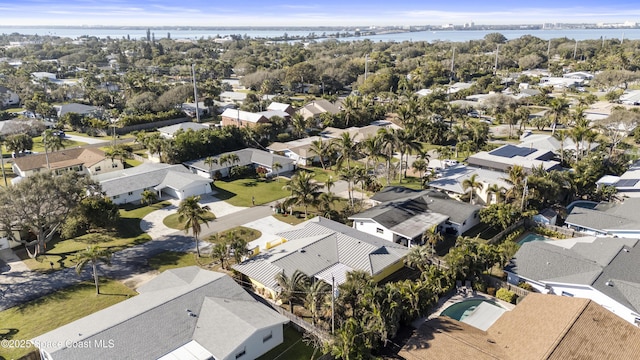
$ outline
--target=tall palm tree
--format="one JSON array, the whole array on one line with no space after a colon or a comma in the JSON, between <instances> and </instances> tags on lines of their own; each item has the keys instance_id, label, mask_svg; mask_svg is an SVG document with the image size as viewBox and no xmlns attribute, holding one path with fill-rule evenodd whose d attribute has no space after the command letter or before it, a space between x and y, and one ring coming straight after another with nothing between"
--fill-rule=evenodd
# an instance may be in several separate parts
<instances>
[{"instance_id":1,"label":"tall palm tree","mask_svg":"<svg viewBox=\"0 0 640 360\"><path fill-rule=\"evenodd\" d=\"M279 181L279 171L283 168L282 164L278 162L274 162L272 165L272 170L275 172L275 176L278 181Z\"/></svg>"},{"instance_id":2,"label":"tall palm tree","mask_svg":"<svg viewBox=\"0 0 640 360\"><path fill-rule=\"evenodd\" d=\"M368 171L370 162L373 158L375 164L376 159L380 158L381 146L380 137L376 136L369 136L360 143L360 151L364 154L366 158L365 165L365 171L369 172Z\"/></svg>"},{"instance_id":3,"label":"tall palm tree","mask_svg":"<svg viewBox=\"0 0 640 360\"><path fill-rule=\"evenodd\" d=\"M300 205L304 207L305 219L307 216L308 205L315 205L323 187L323 185L314 181L313 180L313 173L307 172L300 172L293 176L283 188L283 189L291 191L291 197L284 201L285 208L294 205Z\"/></svg>"},{"instance_id":4,"label":"tall palm tree","mask_svg":"<svg viewBox=\"0 0 640 360\"><path fill-rule=\"evenodd\" d=\"M335 148L338 153L338 157L336 160L336 164L339 169L342 165L346 160L347 165L347 169L351 169L350 163L353 158L354 160L358 153L358 143L356 143L348 132L343 132L338 138L333 141Z\"/></svg>"},{"instance_id":5,"label":"tall palm tree","mask_svg":"<svg viewBox=\"0 0 640 360\"><path fill-rule=\"evenodd\" d=\"M424 232L422 237L423 241L431 246L431 255L433 256L435 253L435 248L439 242L443 241L444 239L443 235L439 232L437 230L437 226L435 225L429 229Z\"/></svg>"},{"instance_id":6,"label":"tall palm tree","mask_svg":"<svg viewBox=\"0 0 640 360\"><path fill-rule=\"evenodd\" d=\"M569 107L570 105L568 101L565 97L556 97L551 100L550 105L550 111L549 109L550 114L553 118L552 129L552 135L554 134L558 123L561 123L565 117L569 114Z\"/></svg>"},{"instance_id":7,"label":"tall palm tree","mask_svg":"<svg viewBox=\"0 0 640 360\"><path fill-rule=\"evenodd\" d=\"M488 186L487 190L487 194L489 195L493 195L496 203L500 202L500 197L503 192L505 192L505 188L496 184L492 184ZM488 200L488 204L490 202L489 198Z\"/></svg>"},{"instance_id":8,"label":"tall palm tree","mask_svg":"<svg viewBox=\"0 0 640 360\"><path fill-rule=\"evenodd\" d=\"M345 168L344 168L340 170L340 179L348 182L348 192L349 204L353 206L353 185L356 179L357 175L357 168L351 168L353 169Z\"/></svg>"},{"instance_id":9,"label":"tall palm tree","mask_svg":"<svg viewBox=\"0 0 640 360\"><path fill-rule=\"evenodd\" d=\"M381 128L376 135L380 137L381 149L381 153L384 157L386 161L387 175L387 185L389 185L391 181L391 164L393 156L397 147L397 138L395 129Z\"/></svg>"},{"instance_id":10,"label":"tall palm tree","mask_svg":"<svg viewBox=\"0 0 640 360\"><path fill-rule=\"evenodd\" d=\"M473 174L472 176L464 180L462 184L464 190L470 189L470 203L474 203L474 194L476 190L476 189L481 190L483 186L482 182L478 181L477 180L478 174Z\"/></svg>"},{"instance_id":11,"label":"tall palm tree","mask_svg":"<svg viewBox=\"0 0 640 360\"><path fill-rule=\"evenodd\" d=\"M319 140L314 140L311 142L309 150L318 156L323 170L326 170L325 162L324 161L331 156L331 143L327 142L323 142L322 138L317 139Z\"/></svg>"},{"instance_id":12,"label":"tall palm tree","mask_svg":"<svg viewBox=\"0 0 640 360\"><path fill-rule=\"evenodd\" d=\"M419 178L421 179L423 178L423 174L427 169L428 165L426 161L423 159L417 159L413 162L412 167L414 170L419 172Z\"/></svg>"},{"instance_id":13,"label":"tall palm tree","mask_svg":"<svg viewBox=\"0 0 640 360\"><path fill-rule=\"evenodd\" d=\"M304 300L305 306L311 313L312 317L312 324L315 325L317 321L318 317L319 307L323 303L325 298L331 293L331 286L325 282L320 280L316 280L308 284L304 289L306 295Z\"/></svg>"},{"instance_id":14,"label":"tall palm tree","mask_svg":"<svg viewBox=\"0 0 640 360\"><path fill-rule=\"evenodd\" d=\"M403 129L399 129L396 133L398 148L400 155L400 180L402 180L402 176L406 177L406 172L408 165L408 157L413 153L422 153L422 144L415 138L414 134L410 133ZM403 163L407 165L406 167L403 167ZM404 155L406 155L406 160L404 159Z\"/></svg>"},{"instance_id":15,"label":"tall palm tree","mask_svg":"<svg viewBox=\"0 0 640 360\"><path fill-rule=\"evenodd\" d=\"M284 272L279 272L275 277L279 287L278 299L289 304L291 313L293 313L293 302L300 298L300 296L303 292L309 280L306 274L298 270L296 270L289 278Z\"/></svg>"},{"instance_id":16,"label":"tall palm tree","mask_svg":"<svg viewBox=\"0 0 640 360\"><path fill-rule=\"evenodd\" d=\"M419 269L421 273L428 267L430 260L429 260L432 255L432 251L422 244L421 246L412 246L409 250L405 260L408 267Z\"/></svg>"},{"instance_id":17,"label":"tall palm tree","mask_svg":"<svg viewBox=\"0 0 640 360\"><path fill-rule=\"evenodd\" d=\"M505 195L507 199L514 199L520 196L524 190L524 183L526 176L525 172L523 167L519 165L514 165L509 168L508 177L503 179L508 183L512 185L512 188L507 191Z\"/></svg>"},{"instance_id":18,"label":"tall palm tree","mask_svg":"<svg viewBox=\"0 0 640 360\"><path fill-rule=\"evenodd\" d=\"M177 211L178 215L178 221L183 222L184 220L184 230L187 234L191 229L195 242L197 256L201 257L198 240L198 237L202 230L201 223L205 223L208 228L207 214L210 209L209 206L200 206L199 202L200 200L200 196L191 196L182 200L180 203Z\"/></svg>"},{"instance_id":19,"label":"tall palm tree","mask_svg":"<svg viewBox=\"0 0 640 360\"><path fill-rule=\"evenodd\" d=\"M569 138L569 132L566 130L560 130L556 132L555 132L552 136L558 140L560 144L560 148L561 166L564 166L564 152L565 154L564 147L567 138Z\"/></svg>"},{"instance_id":20,"label":"tall palm tree","mask_svg":"<svg viewBox=\"0 0 640 360\"><path fill-rule=\"evenodd\" d=\"M96 290L96 295L100 294L99 293L99 280L97 270L97 262L103 262L109 265L112 253L109 249L104 249L97 245L92 245L94 246L89 246L81 252L77 253L76 258L76 262L75 269L77 274L81 274L82 271L87 264L91 263L92 269Z\"/></svg>"},{"instance_id":21,"label":"tall palm tree","mask_svg":"<svg viewBox=\"0 0 640 360\"><path fill-rule=\"evenodd\" d=\"M214 157L209 156L205 158L204 163L206 165L209 167L209 176L212 177L213 177L211 173L212 171L213 166L218 164L218 159Z\"/></svg>"},{"instance_id":22,"label":"tall palm tree","mask_svg":"<svg viewBox=\"0 0 640 360\"><path fill-rule=\"evenodd\" d=\"M360 109L359 110L360 104L360 100L358 96L350 95L352 96L348 96L343 100L341 105L343 110L343 114L345 121L345 127L349 127L350 121L359 117Z\"/></svg>"},{"instance_id":23,"label":"tall palm tree","mask_svg":"<svg viewBox=\"0 0 640 360\"><path fill-rule=\"evenodd\" d=\"M229 256L228 251L227 245L223 242L219 242L214 244L212 248L211 255L214 258L219 260L221 264L222 269L225 269L225 262Z\"/></svg>"}]
</instances>

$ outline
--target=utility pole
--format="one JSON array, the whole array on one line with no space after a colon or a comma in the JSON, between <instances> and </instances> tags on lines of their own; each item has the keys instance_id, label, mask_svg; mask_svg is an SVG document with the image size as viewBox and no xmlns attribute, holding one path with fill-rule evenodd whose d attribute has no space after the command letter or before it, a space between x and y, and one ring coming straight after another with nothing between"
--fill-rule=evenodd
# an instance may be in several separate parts
<instances>
[{"instance_id":1,"label":"utility pole","mask_svg":"<svg viewBox=\"0 0 640 360\"><path fill-rule=\"evenodd\" d=\"M494 72L494 76L497 75L498 64L499 48L499 44L497 44L496 55L495 59Z\"/></svg>"},{"instance_id":2,"label":"utility pole","mask_svg":"<svg viewBox=\"0 0 640 360\"><path fill-rule=\"evenodd\" d=\"M456 51L455 45L452 50L453 50L452 55L451 65L450 74L450 84L453 80L454 73L455 55L455 49Z\"/></svg>"},{"instance_id":3,"label":"utility pole","mask_svg":"<svg viewBox=\"0 0 640 360\"><path fill-rule=\"evenodd\" d=\"M2 143L0 143L0 162L2 169L2 175L4 180L5 188L9 187L8 186L8 184L5 170L4 163L4 159L2 149Z\"/></svg>"},{"instance_id":4,"label":"utility pole","mask_svg":"<svg viewBox=\"0 0 640 360\"><path fill-rule=\"evenodd\" d=\"M331 318L332 336L335 332L335 279L332 273L332 285L331 304L331 314L332 312Z\"/></svg>"},{"instance_id":5,"label":"utility pole","mask_svg":"<svg viewBox=\"0 0 640 360\"><path fill-rule=\"evenodd\" d=\"M577 54L578 40L576 40L574 48L573 60L575 60Z\"/></svg>"},{"instance_id":6,"label":"utility pole","mask_svg":"<svg viewBox=\"0 0 640 360\"><path fill-rule=\"evenodd\" d=\"M193 88L194 86L194 97L196 113L196 119L198 123L200 122L199 107L198 102L197 89L195 71L195 64L192 64Z\"/></svg>"},{"instance_id":7,"label":"utility pole","mask_svg":"<svg viewBox=\"0 0 640 360\"><path fill-rule=\"evenodd\" d=\"M366 82L368 74L368 69L369 53L365 54L365 68L364 81Z\"/></svg>"}]
</instances>

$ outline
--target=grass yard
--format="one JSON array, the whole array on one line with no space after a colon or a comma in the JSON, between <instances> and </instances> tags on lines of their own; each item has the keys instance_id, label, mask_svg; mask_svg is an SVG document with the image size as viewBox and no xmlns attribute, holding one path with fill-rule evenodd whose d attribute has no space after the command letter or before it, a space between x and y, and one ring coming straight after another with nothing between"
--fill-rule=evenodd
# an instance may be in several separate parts
<instances>
[{"instance_id":1,"label":"grass yard","mask_svg":"<svg viewBox=\"0 0 640 360\"><path fill-rule=\"evenodd\" d=\"M216 238L214 235L208 237L208 241L212 243L224 242L229 238L232 233L238 237L245 240L247 243L251 241L255 240L262 236L261 232L257 230L241 226L239 226L228 230L218 233Z\"/></svg>"},{"instance_id":2,"label":"grass yard","mask_svg":"<svg viewBox=\"0 0 640 360\"><path fill-rule=\"evenodd\" d=\"M302 217L295 216L290 216L287 214L274 214L273 216L280 221L292 225L296 225L301 223L305 221L305 220L307 220Z\"/></svg>"},{"instance_id":3,"label":"grass yard","mask_svg":"<svg viewBox=\"0 0 640 360\"><path fill-rule=\"evenodd\" d=\"M133 159L125 159L125 163L124 166L125 168L129 168L138 166L142 164L142 161L137 160Z\"/></svg>"},{"instance_id":4,"label":"grass yard","mask_svg":"<svg viewBox=\"0 0 640 360\"><path fill-rule=\"evenodd\" d=\"M53 240L47 244L47 252L36 259L32 259L27 256L26 252L22 251L17 252L31 270L49 271L52 269L51 262L54 270L75 266L75 253L85 249L96 238L91 234L72 239L60 240ZM140 220L149 213L169 205L169 202L163 201L150 206L130 205L120 209L120 220L118 224L116 233L112 234L113 240L101 243L101 246L109 248L115 251L128 247L143 243L152 239L140 229Z\"/></svg>"},{"instance_id":5,"label":"grass yard","mask_svg":"<svg viewBox=\"0 0 640 360\"><path fill-rule=\"evenodd\" d=\"M287 191L282 189L286 182L284 181L267 181L255 179L239 179L235 180L218 180L213 183L215 189L218 193L214 195L218 198L227 201L230 205L248 207L252 206L252 196L255 200L255 205L259 205L271 202L285 197L291 194Z\"/></svg>"},{"instance_id":6,"label":"grass yard","mask_svg":"<svg viewBox=\"0 0 640 360\"><path fill-rule=\"evenodd\" d=\"M44 153L44 145L42 141L42 137L38 136L33 138L33 147L32 152ZM75 141L65 138L63 142L64 148L70 148L77 147L82 145L86 145L88 143L83 142Z\"/></svg>"},{"instance_id":7,"label":"grass yard","mask_svg":"<svg viewBox=\"0 0 640 360\"><path fill-rule=\"evenodd\" d=\"M160 272L170 269L198 265L196 259L197 255L194 253L188 253L169 251L164 251L148 259L148 263L151 268ZM200 262L209 262L212 260L208 258L200 258Z\"/></svg>"},{"instance_id":8,"label":"grass yard","mask_svg":"<svg viewBox=\"0 0 640 360\"><path fill-rule=\"evenodd\" d=\"M84 282L22 305L0 312L0 339L15 340L28 340L66 324L137 295L137 293L119 282L112 280L101 280L100 290L101 295L95 296L95 286L93 282ZM0 348L0 359L17 359L35 349L16 349Z\"/></svg>"},{"instance_id":9,"label":"grass yard","mask_svg":"<svg viewBox=\"0 0 640 360\"><path fill-rule=\"evenodd\" d=\"M171 228L179 230L184 230L186 220L181 222L179 220L179 214L175 213L168 216L163 219L163 224L168 227ZM208 211L207 212L204 217L208 220L206 221L212 221L216 219L215 215Z\"/></svg>"},{"instance_id":10,"label":"grass yard","mask_svg":"<svg viewBox=\"0 0 640 360\"><path fill-rule=\"evenodd\" d=\"M290 325L284 325L284 339L283 343L277 346L256 360L273 360L277 359L296 360L306 360L318 358L323 354L319 351L314 352L314 348L306 344L303 340L303 335L296 330Z\"/></svg>"},{"instance_id":11,"label":"grass yard","mask_svg":"<svg viewBox=\"0 0 640 360\"><path fill-rule=\"evenodd\" d=\"M421 180L417 177L406 176L408 177L404 178L403 179L401 183L400 183L397 178L393 179L390 180L392 180L390 185L393 186L402 186L413 189L417 190L421 190L422 188ZM383 178L379 179L380 183L384 186L386 185L386 178Z\"/></svg>"},{"instance_id":12,"label":"grass yard","mask_svg":"<svg viewBox=\"0 0 640 360\"><path fill-rule=\"evenodd\" d=\"M6 177L7 185L11 186L11 179L15 178L16 176L13 171L12 168L11 164L6 161L9 159L4 159L5 163L4 164L4 172ZM0 187L4 187L5 185L4 179L0 179Z\"/></svg>"}]
</instances>

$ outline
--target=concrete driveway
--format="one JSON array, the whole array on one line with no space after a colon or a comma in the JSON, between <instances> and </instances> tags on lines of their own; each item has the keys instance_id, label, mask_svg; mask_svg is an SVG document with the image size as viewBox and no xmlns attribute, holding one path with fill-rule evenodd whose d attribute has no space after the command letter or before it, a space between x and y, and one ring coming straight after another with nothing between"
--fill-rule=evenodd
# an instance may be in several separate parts
<instances>
[{"instance_id":1,"label":"concrete driveway","mask_svg":"<svg viewBox=\"0 0 640 360\"><path fill-rule=\"evenodd\" d=\"M243 226L260 231L263 235L259 238L248 243L248 248L252 249L259 245L261 251L266 250L266 243L279 238L276 234L277 233L289 230L294 227L277 219L271 215L257 220L252 221L243 225Z\"/></svg>"}]
</instances>

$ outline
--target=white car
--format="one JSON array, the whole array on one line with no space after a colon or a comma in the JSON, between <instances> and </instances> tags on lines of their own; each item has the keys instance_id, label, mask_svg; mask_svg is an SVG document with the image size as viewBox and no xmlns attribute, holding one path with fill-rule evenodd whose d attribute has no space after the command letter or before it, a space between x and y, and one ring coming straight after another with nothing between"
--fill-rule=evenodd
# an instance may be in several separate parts
<instances>
[{"instance_id":1,"label":"white car","mask_svg":"<svg viewBox=\"0 0 640 360\"><path fill-rule=\"evenodd\" d=\"M447 159L442 161L445 166L455 166L459 164L460 163L456 160Z\"/></svg>"}]
</instances>

